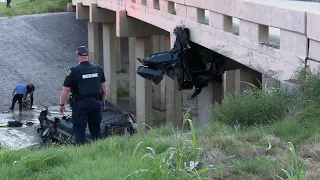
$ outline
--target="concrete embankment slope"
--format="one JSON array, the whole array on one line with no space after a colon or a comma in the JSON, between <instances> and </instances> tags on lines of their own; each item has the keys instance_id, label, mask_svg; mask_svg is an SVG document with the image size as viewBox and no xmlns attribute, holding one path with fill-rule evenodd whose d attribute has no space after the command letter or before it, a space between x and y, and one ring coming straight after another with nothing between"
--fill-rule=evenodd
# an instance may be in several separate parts
<instances>
[{"instance_id":1,"label":"concrete embankment slope","mask_svg":"<svg viewBox=\"0 0 320 180\"><path fill-rule=\"evenodd\" d=\"M41 107L58 103L62 86L68 67L72 66L77 64L75 57L75 52L78 46L83 45L87 45L87 22L76 20L75 13L65 13L42 14L21 16L9 18L0 18L0 75L0 110L7 110L11 105L13 87L19 81L26 83L33 83L36 88L34 104ZM17 111L18 106L14 107Z\"/></svg>"}]
</instances>

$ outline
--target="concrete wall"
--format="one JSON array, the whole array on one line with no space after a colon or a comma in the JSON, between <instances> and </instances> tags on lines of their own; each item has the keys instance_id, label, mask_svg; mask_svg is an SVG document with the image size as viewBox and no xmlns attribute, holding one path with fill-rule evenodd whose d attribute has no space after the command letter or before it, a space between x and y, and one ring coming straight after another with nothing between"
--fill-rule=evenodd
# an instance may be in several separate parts
<instances>
[{"instance_id":1,"label":"concrete wall","mask_svg":"<svg viewBox=\"0 0 320 180\"><path fill-rule=\"evenodd\" d=\"M75 53L76 49L81 45L87 45L88 41L87 25L87 21L79 21L75 19L75 13L54 13L42 14L19 16L7 18L0 18L0 47L1 51L0 56L0 72L6 75L1 80L0 97L1 101L0 106L0 110L7 110L11 105L12 96L11 95L15 84L19 81L26 83L33 83L35 86L35 94L34 105L41 107L50 106L54 104L58 104L64 79L68 68L77 65ZM18 107L16 104L15 108L17 111Z\"/></svg>"}]
</instances>

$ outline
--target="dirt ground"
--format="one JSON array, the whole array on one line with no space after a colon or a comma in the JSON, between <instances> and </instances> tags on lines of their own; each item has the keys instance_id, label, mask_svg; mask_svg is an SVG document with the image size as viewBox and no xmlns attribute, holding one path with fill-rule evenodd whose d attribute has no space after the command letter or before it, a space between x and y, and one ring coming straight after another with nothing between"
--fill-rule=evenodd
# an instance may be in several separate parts
<instances>
[{"instance_id":1,"label":"dirt ground","mask_svg":"<svg viewBox=\"0 0 320 180\"><path fill-rule=\"evenodd\" d=\"M306 164L308 168L306 175L304 179L309 180L319 180L320 178L320 136L319 136L315 138L314 138L306 145L301 149L303 149L301 153L300 153L302 158L306 161Z\"/></svg>"}]
</instances>

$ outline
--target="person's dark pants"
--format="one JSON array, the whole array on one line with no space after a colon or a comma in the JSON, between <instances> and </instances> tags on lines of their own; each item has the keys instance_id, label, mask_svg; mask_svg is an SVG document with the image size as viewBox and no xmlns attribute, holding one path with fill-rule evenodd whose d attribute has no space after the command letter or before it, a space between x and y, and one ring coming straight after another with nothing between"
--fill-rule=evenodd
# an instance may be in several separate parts
<instances>
[{"instance_id":1,"label":"person's dark pants","mask_svg":"<svg viewBox=\"0 0 320 180\"><path fill-rule=\"evenodd\" d=\"M16 102L18 101L19 105L19 110L22 111L22 99L24 95L22 94L15 94L12 101L12 105L10 109L13 110Z\"/></svg>"},{"instance_id":2,"label":"person's dark pants","mask_svg":"<svg viewBox=\"0 0 320 180\"><path fill-rule=\"evenodd\" d=\"M6 8L11 8L10 4L11 2L11 0L7 0Z\"/></svg>"},{"instance_id":3,"label":"person's dark pants","mask_svg":"<svg viewBox=\"0 0 320 180\"><path fill-rule=\"evenodd\" d=\"M77 101L76 101L72 108L72 116L73 128L75 139L75 143L76 145L83 144L85 141L85 133L87 125L88 123L88 127L91 135L94 140L101 138L100 127L101 120L102 114L102 102L99 100L89 100L87 101L83 100L79 100Z\"/></svg>"},{"instance_id":4,"label":"person's dark pants","mask_svg":"<svg viewBox=\"0 0 320 180\"><path fill-rule=\"evenodd\" d=\"M32 92L27 92L26 95L26 99L29 93L30 95L30 102L31 100L30 109L33 105L33 100L34 102L33 96L34 95L30 93Z\"/></svg>"}]
</instances>

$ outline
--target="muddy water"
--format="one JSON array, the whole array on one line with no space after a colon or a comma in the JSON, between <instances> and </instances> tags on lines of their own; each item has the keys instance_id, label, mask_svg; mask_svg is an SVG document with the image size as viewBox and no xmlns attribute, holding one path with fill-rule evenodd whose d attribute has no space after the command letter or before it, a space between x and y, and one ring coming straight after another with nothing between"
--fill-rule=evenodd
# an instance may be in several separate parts
<instances>
[{"instance_id":1,"label":"muddy water","mask_svg":"<svg viewBox=\"0 0 320 180\"><path fill-rule=\"evenodd\" d=\"M2 146L7 147L11 149L13 148L18 149L24 148L37 145L42 141L36 131L36 128L39 123L38 118L39 113L35 112L31 110L25 110L21 112L17 110L16 110L12 112L2 113L0 115L0 124L7 124L8 121L11 121L18 120L22 122L22 127L0 127L0 141ZM27 126L26 123L30 122L34 124L31 126Z\"/></svg>"}]
</instances>

